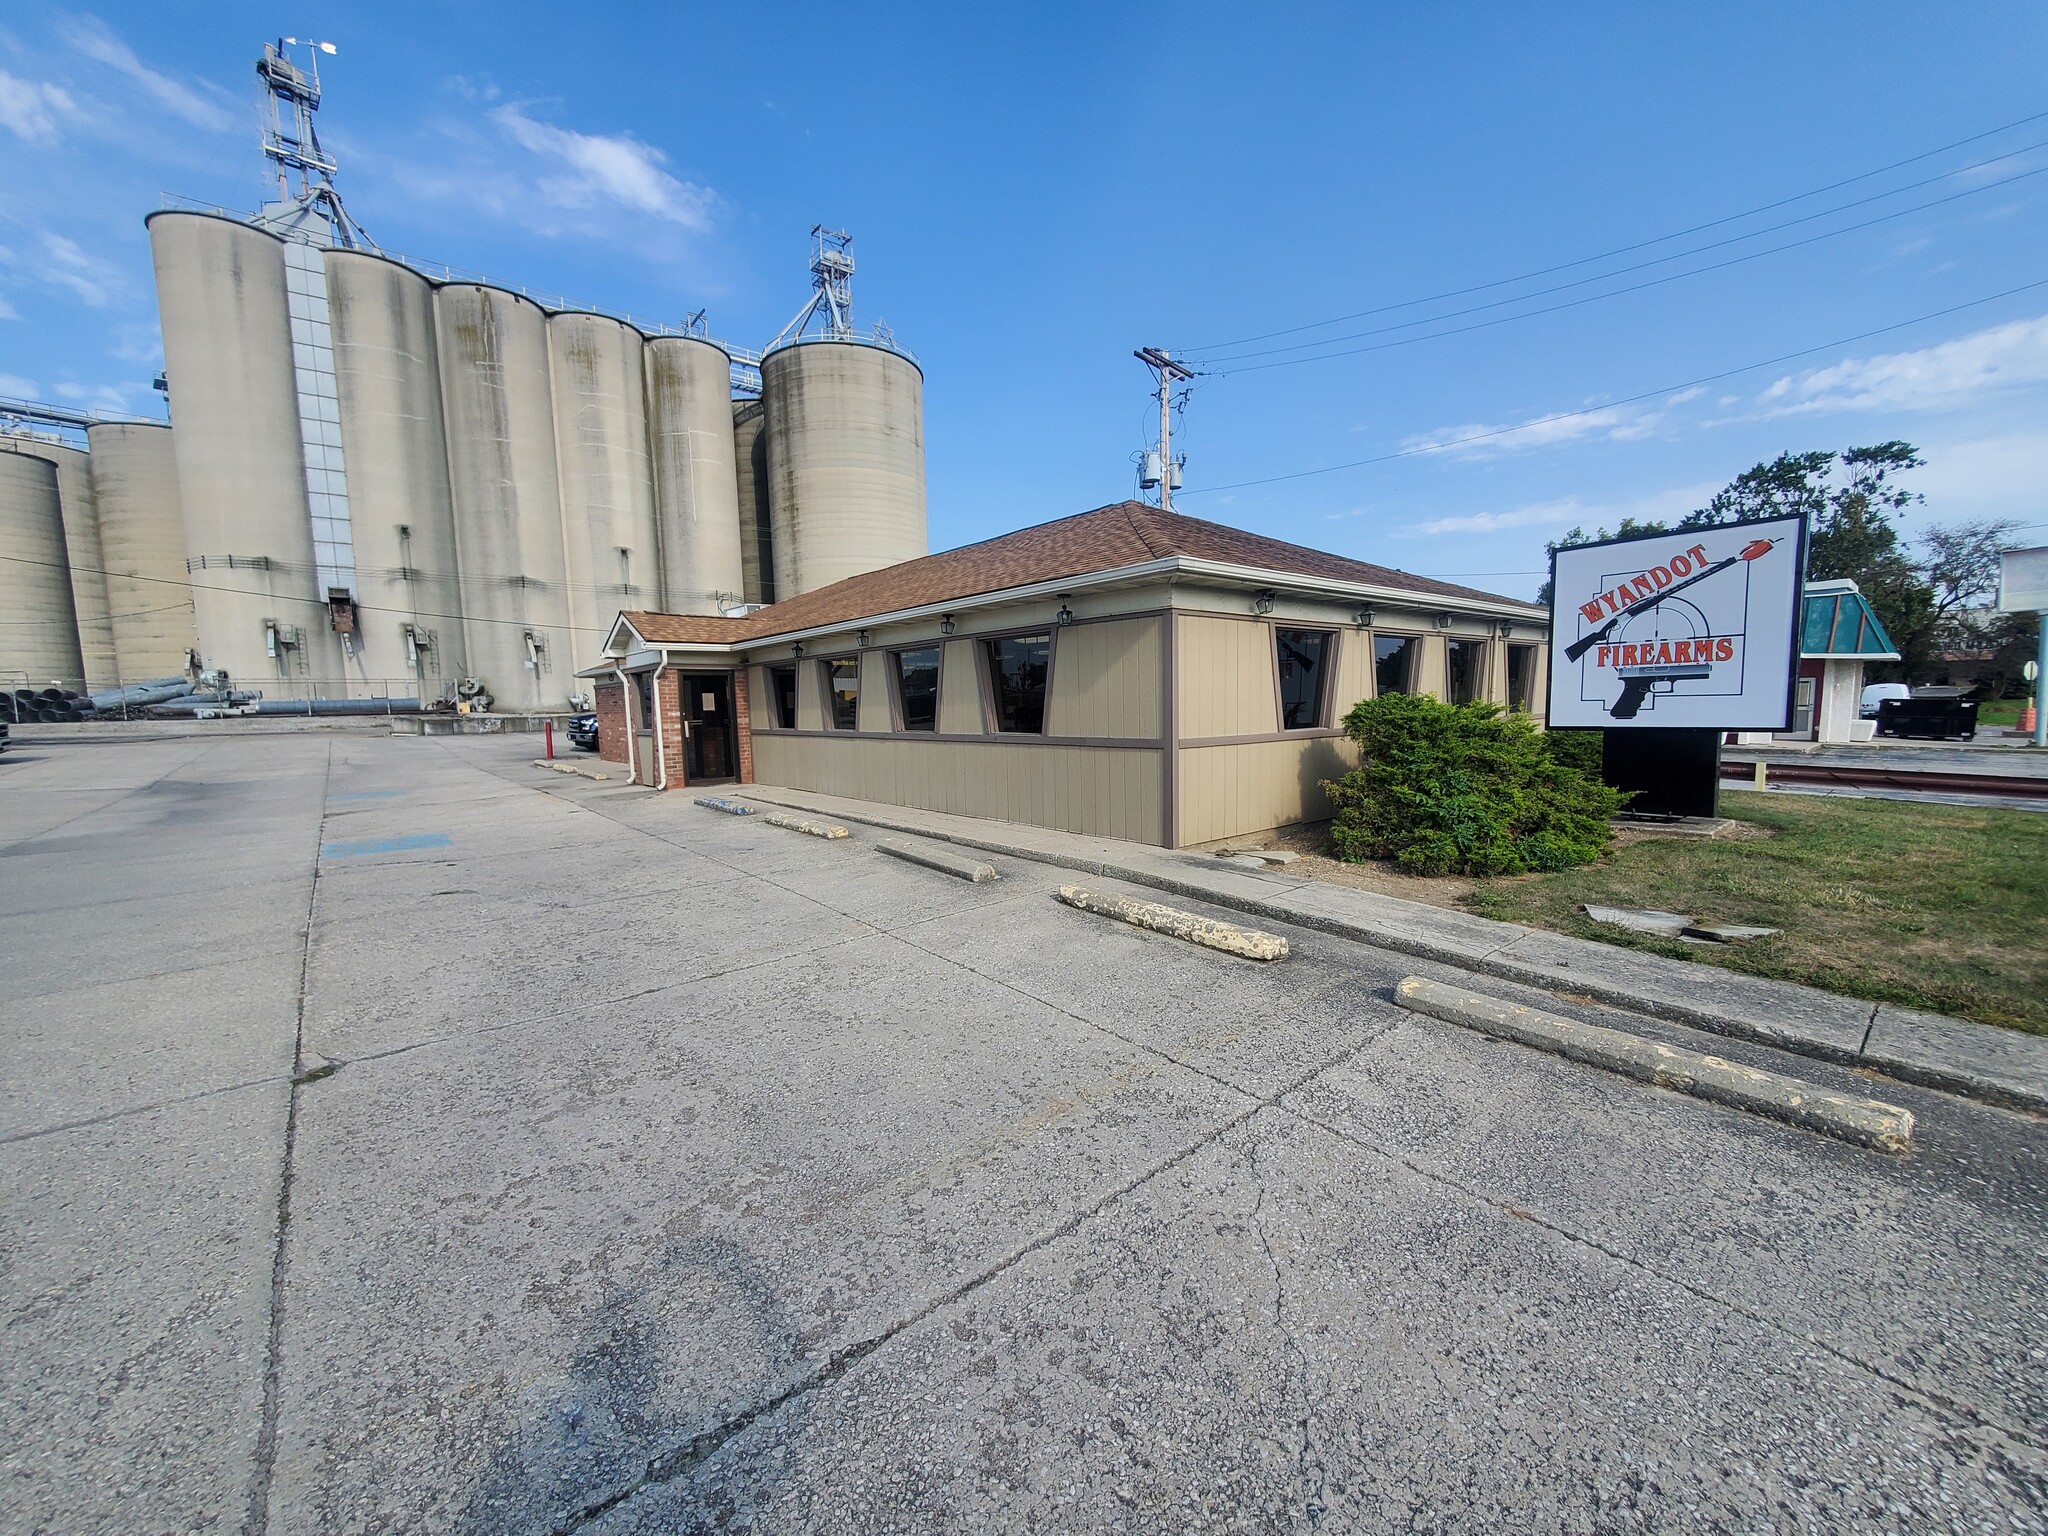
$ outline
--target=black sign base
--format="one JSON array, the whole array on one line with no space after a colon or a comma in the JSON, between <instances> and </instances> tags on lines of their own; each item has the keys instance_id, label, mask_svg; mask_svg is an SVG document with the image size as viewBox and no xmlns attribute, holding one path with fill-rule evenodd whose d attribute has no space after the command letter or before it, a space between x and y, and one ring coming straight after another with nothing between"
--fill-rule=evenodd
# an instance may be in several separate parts
<instances>
[{"instance_id":1,"label":"black sign base","mask_svg":"<svg viewBox=\"0 0 2048 1536\"><path fill-rule=\"evenodd\" d=\"M1611 729L1604 732L1603 777L1607 783L1621 790L1638 792L1624 805L1623 814L1677 817L1717 817L1723 731L1700 729Z\"/></svg>"}]
</instances>

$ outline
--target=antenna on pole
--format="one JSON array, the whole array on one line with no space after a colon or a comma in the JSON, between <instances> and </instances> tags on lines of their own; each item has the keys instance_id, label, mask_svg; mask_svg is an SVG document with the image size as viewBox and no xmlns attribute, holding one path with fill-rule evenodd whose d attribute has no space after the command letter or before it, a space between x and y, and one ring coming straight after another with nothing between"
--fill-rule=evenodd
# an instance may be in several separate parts
<instances>
[{"instance_id":1,"label":"antenna on pole","mask_svg":"<svg viewBox=\"0 0 2048 1536\"><path fill-rule=\"evenodd\" d=\"M1180 486L1186 456L1175 459L1171 452L1170 433L1171 390L1175 380L1191 380L1198 375L1183 364L1176 361L1164 349L1140 348L1132 354L1151 369L1156 377L1160 414L1159 436L1156 448L1145 450L1139 481L1141 489L1158 489L1160 509L1171 512L1171 492Z\"/></svg>"},{"instance_id":2,"label":"antenna on pole","mask_svg":"<svg viewBox=\"0 0 2048 1536\"><path fill-rule=\"evenodd\" d=\"M353 249L379 249L345 209L333 181L338 165L319 143L313 117L320 104L319 55L337 53L334 43L282 36L274 43L265 45L255 67L269 94L267 118L262 130L262 151L276 168L278 201L264 205L257 222L282 235ZM306 49L309 68L302 69L286 51L294 47Z\"/></svg>"}]
</instances>

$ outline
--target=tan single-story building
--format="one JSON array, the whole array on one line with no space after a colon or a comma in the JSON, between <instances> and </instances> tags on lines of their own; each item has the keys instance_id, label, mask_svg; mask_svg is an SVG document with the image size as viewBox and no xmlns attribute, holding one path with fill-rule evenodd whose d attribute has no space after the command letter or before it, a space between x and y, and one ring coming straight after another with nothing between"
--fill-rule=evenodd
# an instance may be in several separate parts
<instances>
[{"instance_id":1,"label":"tan single-story building","mask_svg":"<svg viewBox=\"0 0 2048 1536\"><path fill-rule=\"evenodd\" d=\"M1357 763L1340 721L1353 702L1380 692L1414 692L1543 712L1547 609L1275 540L1128 501L851 578L734 618L621 612L599 665L580 674L594 681L603 756L629 765L634 782L668 788L754 782L1175 847L1207 843L1331 815L1319 784Z\"/></svg>"}]
</instances>

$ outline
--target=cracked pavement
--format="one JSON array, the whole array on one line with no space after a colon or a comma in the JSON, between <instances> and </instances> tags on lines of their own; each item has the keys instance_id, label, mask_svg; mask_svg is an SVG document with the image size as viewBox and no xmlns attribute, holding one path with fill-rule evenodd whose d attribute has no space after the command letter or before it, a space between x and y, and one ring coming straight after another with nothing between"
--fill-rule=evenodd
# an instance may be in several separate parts
<instances>
[{"instance_id":1,"label":"cracked pavement","mask_svg":"<svg viewBox=\"0 0 2048 1536\"><path fill-rule=\"evenodd\" d=\"M25 739L0 769L4 1070L0 1075L0 1532L1348 1531L2048 1531L2048 1128L2041 1121L1298 929L1289 961L1261 967L1076 911L1051 899L1066 872L1010 859L981 887L875 854L869 833L830 843L630 788L540 771L521 738L396 739L362 729L223 730L84 743ZM1914 1154L1890 1159L1399 1011L1389 992L1418 973L1905 1105L1920 1121Z\"/></svg>"}]
</instances>

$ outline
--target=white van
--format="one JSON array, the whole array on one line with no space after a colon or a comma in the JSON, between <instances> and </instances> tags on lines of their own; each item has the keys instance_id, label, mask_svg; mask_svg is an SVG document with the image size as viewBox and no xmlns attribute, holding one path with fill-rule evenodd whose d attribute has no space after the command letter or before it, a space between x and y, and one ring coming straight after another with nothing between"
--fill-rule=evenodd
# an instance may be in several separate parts
<instances>
[{"instance_id":1,"label":"white van","mask_svg":"<svg viewBox=\"0 0 2048 1536\"><path fill-rule=\"evenodd\" d=\"M1888 699L1906 699L1912 696L1910 687L1904 683L1884 682L1867 685L1862 691L1859 712L1862 719L1875 719L1878 715L1881 702Z\"/></svg>"}]
</instances>

